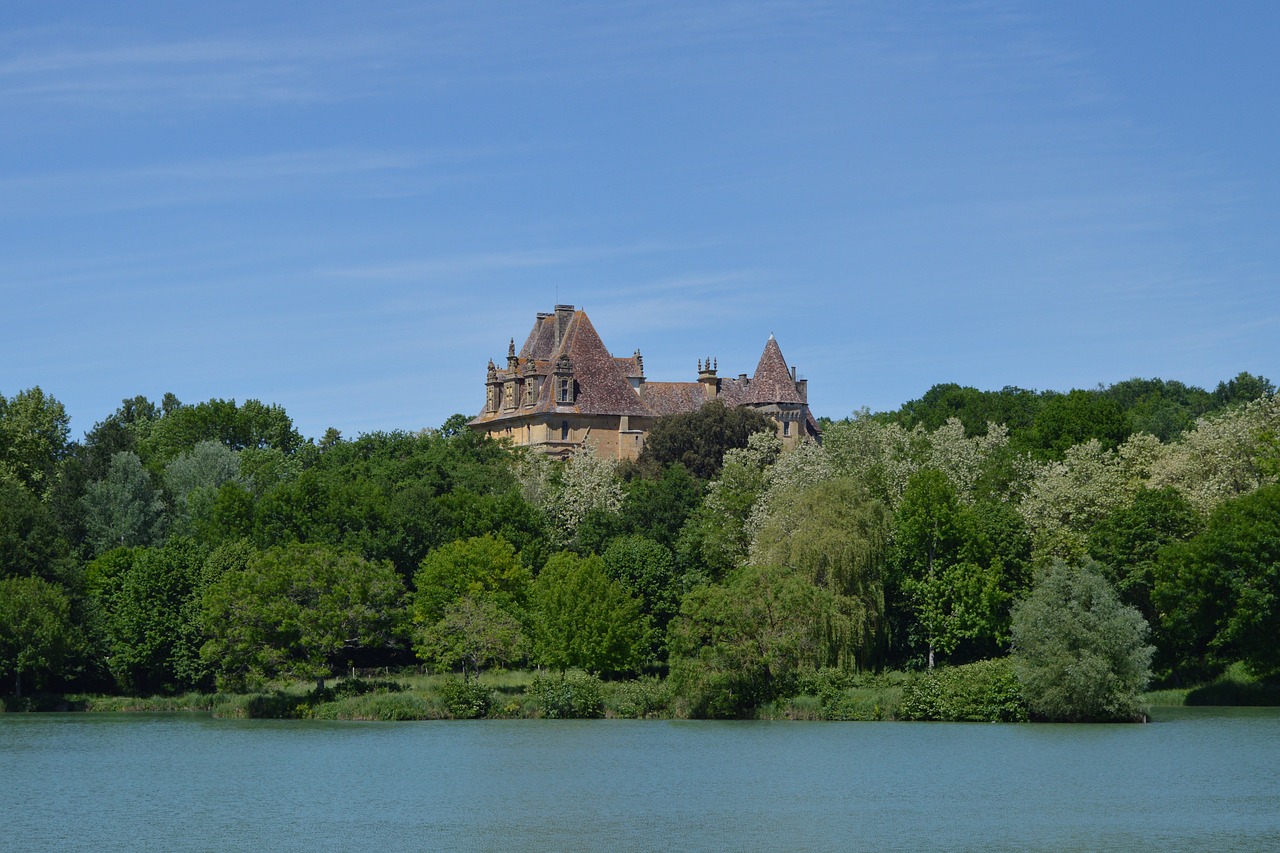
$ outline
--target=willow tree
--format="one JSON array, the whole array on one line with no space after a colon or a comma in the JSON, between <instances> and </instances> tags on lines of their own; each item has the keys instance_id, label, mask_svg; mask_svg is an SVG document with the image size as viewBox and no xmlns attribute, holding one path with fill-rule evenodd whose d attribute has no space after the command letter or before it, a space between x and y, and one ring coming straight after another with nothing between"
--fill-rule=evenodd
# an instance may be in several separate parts
<instances>
[{"instance_id":1,"label":"willow tree","mask_svg":"<svg viewBox=\"0 0 1280 853\"><path fill-rule=\"evenodd\" d=\"M824 651L818 665L848 668L869 668L881 664L885 650L885 624L884 571L888 546L889 516L882 504L868 496L857 481L850 478L835 478L774 497L769 516L761 522L751 546L750 563L756 566L778 566L796 571L804 580L833 595L833 607L821 626Z\"/></svg>"}]
</instances>

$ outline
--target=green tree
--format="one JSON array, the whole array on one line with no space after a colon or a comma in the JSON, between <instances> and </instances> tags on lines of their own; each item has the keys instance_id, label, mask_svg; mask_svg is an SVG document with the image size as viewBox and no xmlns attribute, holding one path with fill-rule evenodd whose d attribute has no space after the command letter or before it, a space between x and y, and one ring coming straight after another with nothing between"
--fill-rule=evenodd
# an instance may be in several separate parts
<instances>
[{"instance_id":1,"label":"green tree","mask_svg":"<svg viewBox=\"0 0 1280 853\"><path fill-rule=\"evenodd\" d=\"M468 595L449 603L439 621L415 630L415 649L419 658L441 670L450 670L461 664L464 678L477 677L484 668L495 665L505 666L518 660L524 653L526 639L520 622L489 599Z\"/></svg>"},{"instance_id":2,"label":"green tree","mask_svg":"<svg viewBox=\"0 0 1280 853\"><path fill-rule=\"evenodd\" d=\"M209 638L200 653L217 672L220 685L236 686L282 676L317 679L319 688L338 665L367 650L396 648L402 640L404 586L391 564L371 562L349 552L321 545L290 545L254 554L243 569L229 569L205 589L202 612L205 635Z\"/></svg>"},{"instance_id":3,"label":"green tree","mask_svg":"<svg viewBox=\"0 0 1280 853\"><path fill-rule=\"evenodd\" d=\"M1075 389L1065 394L1048 394L1037 412L1033 426L1021 436L1024 448L1040 459L1060 459L1070 447L1096 438L1105 449L1115 449L1132 433L1132 427L1128 418L1115 401L1100 391Z\"/></svg>"},{"instance_id":4,"label":"green tree","mask_svg":"<svg viewBox=\"0 0 1280 853\"><path fill-rule=\"evenodd\" d=\"M519 618L526 608L532 576L521 562L513 546L505 540L490 534L482 536L456 540L431 551L422 561L414 577L415 590L412 606L413 622L419 626L430 626L444 617L449 607L464 597L481 598L493 601L499 608Z\"/></svg>"},{"instance_id":5,"label":"green tree","mask_svg":"<svg viewBox=\"0 0 1280 853\"><path fill-rule=\"evenodd\" d=\"M1124 603L1137 608L1150 623L1154 624L1158 617L1151 598L1155 568L1161 549L1170 544L1190 539L1203 528L1203 519L1180 492L1170 486L1160 489L1143 489L1136 494L1131 504L1118 508L1102 519L1090 530L1088 538L1090 556L1099 563Z\"/></svg>"},{"instance_id":6,"label":"green tree","mask_svg":"<svg viewBox=\"0 0 1280 853\"><path fill-rule=\"evenodd\" d=\"M0 393L0 476L7 472L38 494L43 494L53 482L55 470L68 449L69 419L61 402L47 395L38 386L17 393L13 398L6 398Z\"/></svg>"},{"instance_id":7,"label":"green tree","mask_svg":"<svg viewBox=\"0 0 1280 853\"><path fill-rule=\"evenodd\" d=\"M960 503L953 487L940 471L925 469L913 475L894 515L894 543L892 561L891 605L899 598L910 616L903 620L910 626L907 635L917 634L926 648L928 669L933 669L936 654L950 658L964 640L984 639L999 643L1009 598L1003 576L1003 562L981 538L979 527L972 511Z\"/></svg>"},{"instance_id":8,"label":"green tree","mask_svg":"<svg viewBox=\"0 0 1280 853\"><path fill-rule=\"evenodd\" d=\"M832 623L841 619L840 604L831 592L816 585L798 571L784 567L748 565L731 573L722 584L708 584L695 588L685 597L680 616L670 624L671 680L689 715L697 717L741 717L764 703L794 691L799 673L818 669L827 662L828 638Z\"/></svg>"},{"instance_id":9,"label":"green tree","mask_svg":"<svg viewBox=\"0 0 1280 853\"><path fill-rule=\"evenodd\" d=\"M1074 722L1136 719L1140 714L1140 694L1150 681L1153 648L1145 643L1148 627L1138 610L1123 605L1096 566L1077 567L1056 560L1038 581L1028 597L1013 607L1013 665L1029 707L1035 715L1048 720Z\"/></svg>"},{"instance_id":10,"label":"green tree","mask_svg":"<svg viewBox=\"0 0 1280 853\"><path fill-rule=\"evenodd\" d=\"M0 578L0 672L13 677L14 695L21 696L24 675L38 687L61 680L65 675L65 667L81 653L82 638L73 621L70 599L62 587L35 577Z\"/></svg>"},{"instance_id":11,"label":"green tree","mask_svg":"<svg viewBox=\"0 0 1280 853\"><path fill-rule=\"evenodd\" d=\"M884 597L884 573L888 550L889 516L880 503L868 497L859 483L849 478L835 478L779 496L768 519L761 525L751 545L750 562L756 566L776 566L792 569L815 586L830 593L839 607L826 633L824 666L871 669L882 662L885 650Z\"/></svg>"},{"instance_id":12,"label":"green tree","mask_svg":"<svg viewBox=\"0 0 1280 853\"><path fill-rule=\"evenodd\" d=\"M549 560L533 584L530 597L535 655L541 663L563 672L569 668L580 668L595 673L618 673L635 671L641 663L641 654L647 642L649 627L640 600L631 595L622 584L608 577L603 561L597 556L584 557L562 551Z\"/></svg>"},{"instance_id":13,"label":"green tree","mask_svg":"<svg viewBox=\"0 0 1280 853\"><path fill-rule=\"evenodd\" d=\"M61 567L67 555L68 545L61 535L48 506L14 476L0 473L0 576L37 576L52 580L62 574Z\"/></svg>"},{"instance_id":14,"label":"green tree","mask_svg":"<svg viewBox=\"0 0 1280 853\"><path fill-rule=\"evenodd\" d=\"M88 539L95 555L112 548L152 544L161 538L165 521L163 501L136 453L125 451L113 455L106 478L89 485L82 500Z\"/></svg>"},{"instance_id":15,"label":"green tree","mask_svg":"<svg viewBox=\"0 0 1280 853\"><path fill-rule=\"evenodd\" d=\"M1255 401L1264 396L1273 396L1275 392L1275 385L1264 376L1255 376L1247 372L1242 372L1232 379L1219 383L1214 393L1215 400L1222 406L1227 406Z\"/></svg>"},{"instance_id":16,"label":"green tree","mask_svg":"<svg viewBox=\"0 0 1280 853\"><path fill-rule=\"evenodd\" d=\"M750 435L760 432L774 433L776 427L770 419L749 408L727 406L719 400L711 400L695 412L664 416L656 419L647 437L639 460L640 468L655 477L667 466L679 463L694 476L706 480L717 477L726 452L734 448L745 448Z\"/></svg>"},{"instance_id":17,"label":"green tree","mask_svg":"<svg viewBox=\"0 0 1280 853\"><path fill-rule=\"evenodd\" d=\"M1174 656L1181 673L1188 678L1210 676L1233 660L1244 660L1258 675L1273 675L1280 672L1280 655L1274 638L1280 634L1280 485L1270 485L1238 498L1224 502L1208 519L1202 532L1191 540L1162 549L1154 569L1153 601L1174 648Z\"/></svg>"},{"instance_id":18,"label":"green tree","mask_svg":"<svg viewBox=\"0 0 1280 853\"><path fill-rule=\"evenodd\" d=\"M161 548L123 548L108 552L90 564L85 575L90 597L101 611L106 643L107 666L119 687L138 696L162 692L169 693L204 685L208 672L199 654L202 641L200 611L205 553L186 540L172 540Z\"/></svg>"}]
</instances>

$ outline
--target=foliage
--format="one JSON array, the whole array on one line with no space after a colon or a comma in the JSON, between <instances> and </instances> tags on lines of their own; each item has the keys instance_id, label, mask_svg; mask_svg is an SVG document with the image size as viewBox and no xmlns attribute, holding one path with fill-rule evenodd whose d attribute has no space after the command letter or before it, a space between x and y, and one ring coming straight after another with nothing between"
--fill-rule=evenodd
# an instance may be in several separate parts
<instances>
[{"instance_id":1,"label":"foliage","mask_svg":"<svg viewBox=\"0 0 1280 853\"><path fill-rule=\"evenodd\" d=\"M552 490L547 510L555 529L563 535L563 543L567 544L572 541L587 518L593 513L616 514L621 507L623 495L615 464L597 455L589 444L585 443L565 460L557 487Z\"/></svg>"},{"instance_id":2,"label":"foliage","mask_svg":"<svg viewBox=\"0 0 1280 853\"><path fill-rule=\"evenodd\" d=\"M606 684L604 698L606 715L618 718L646 719L666 717L670 715L670 707L671 695L669 683L654 676L644 676L634 679Z\"/></svg>"},{"instance_id":3,"label":"foliage","mask_svg":"<svg viewBox=\"0 0 1280 853\"><path fill-rule=\"evenodd\" d=\"M7 473L41 496L53 483L58 466L68 451L69 419L62 404L37 386L19 392L9 399L0 393L0 479Z\"/></svg>"},{"instance_id":4,"label":"foliage","mask_svg":"<svg viewBox=\"0 0 1280 853\"><path fill-rule=\"evenodd\" d=\"M13 576L34 576L52 580L56 579L59 565L66 556L69 549L47 504L14 476L0 473L0 577Z\"/></svg>"},{"instance_id":5,"label":"foliage","mask_svg":"<svg viewBox=\"0 0 1280 853\"><path fill-rule=\"evenodd\" d=\"M413 620L417 626L430 626L443 619L451 605L465 597L489 599L500 609L514 616L521 617L526 607L531 576L529 571L520 561L513 546L508 542L491 534L456 540L431 551L422 561L414 577Z\"/></svg>"},{"instance_id":6,"label":"foliage","mask_svg":"<svg viewBox=\"0 0 1280 853\"><path fill-rule=\"evenodd\" d=\"M296 545L275 548L254 555L243 569L230 569L206 588L203 600L203 624L207 639L201 654L216 670L221 684L239 685L281 675L324 681L341 657L369 648L384 648L398 644L401 635L403 584L390 564L369 562L354 554L324 546Z\"/></svg>"},{"instance_id":7,"label":"foliage","mask_svg":"<svg viewBox=\"0 0 1280 853\"><path fill-rule=\"evenodd\" d=\"M723 584L710 584L693 589L685 598L680 617L671 623L671 678L680 699L682 712L695 717L739 717L747 715L756 707L793 691L800 672L825 665L832 628L848 633L848 619L840 610L836 596L811 582L796 570L770 566L747 566L733 572Z\"/></svg>"},{"instance_id":8,"label":"foliage","mask_svg":"<svg viewBox=\"0 0 1280 853\"><path fill-rule=\"evenodd\" d=\"M749 437L755 433L767 432L772 435L776 428L772 420L749 408L725 405L721 400L711 400L695 412L664 416L656 419L647 437L639 460L640 468L652 475L671 465L678 463L694 476L707 481L717 476L727 451L747 447Z\"/></svg>"},{"instance_id":9,"label":"foliage","mask_svg":"<svg viewBox=\"0 0 1280 853\"><path fill-rule=\"evenodd\" d=\"M163 501L137 455L127 450L112 456L106 479L89 484L82 501L88 538L95 556L115 547L130 547L157 543L162 536L165 522Z\"/></svg>"},{"instance_id":10,"label":"foliage","mask_svg":"<svg viewBox=\"0 0 1280 853\"><path fill-rule=\"evenodd\" d=\"M102 615L106 645L108 669L120 687L135 694L172 693L186 688L203 686L207 680L207 669L201 658L200 598L202 589L204 554L189 542L178 540L159 548L116 549L96 559L85 573L90 595Z\"/></svg>"},{"instance_id":11,"label":"foliage","mask_svg":"<svg viewBox=\"0 0 1280 853\"><path fill-rule=\"evenodd\" d=\"M642 602L642 608L656 630L662 631L678 611L683 590L683 584L676 570L675 557L669 549L654 540L632 535L613 539L601 556L609 576L622 583L625 588Z\"/></svg>"},{"instance_id":12,"label":"foliage","mask_svg":"<svg viewBox=\"0 0 1280 853\"><path fill-rule=\"evenodd\" d=\"M829 594L833 609L824 617L823 640L818 665L846 668L870 668L882 662L884 653L884 569L888 548L889 518L882 505L868 497L858 483L848 478L837 478L779 495L770 516L761 526L752 543L750 561L755 566L781 566L795 571L802 579Z\"/></svg>"},{"instance_id":13,"label":"foliage","mask_svg":"<svg viewBox=\"0 0 1280 853\"><path fill-rule=\"evenodd\" d=\"M1280 484L1263 487L1250 494L1223 503L1209 518L1202 533L1184 544L1163 550L1155 567L1154 605L1171 640L1178 666L1199 676L1211 674L1231 660L1244 660L1258 675L1280 674L1280 652L1274 639L1280 631Z\"/></svg>"},{"instance_id":14,"label":"foliage","mask_svg":"<svg viewBox=\"0 0 1280 853\"><path fill-rule=\"evenodd\" d=\"M1087 552L1088 531L1107 515L1131 502L1136 494L1144 488L1155 468L1160 465L1165 449L1151 436L1137 435L1115 450L1108 450L1096 439L1066 449L1061 460L1044 463L1037 469L1029 490L1018 507L1032 536L1036 558L1057 558L1080 561Z\"/></svg>"},{"instance_id":15,"label":"foliage","mask_svg":"<svg viewBox=\"0 0 1280 853\"><path fill-rule=\"evenodd\" d=\"M528 690L536 699L541 716L551 719L569 719L598 718L604 716L603 685L597 677L588 674L563 672L558 676L537 676Z\"/></svg>"},{"instance_id":16,"label":"foliage","mask_svg":"<svg viewBox=\"0 0 1280 853\"><path fill-rule=\"evenodd\" d=\"M273 448L287 454L294 452L304 443L282 407L274 404L268 405L251 399L238 406L234 400L213 399L194 405L183 405L170 395L166 399L161 417L152 421L148 432L139 442L139 450L143 457L162 466L205 441L215 441L232 450Z\"/></svg>"},{"instance_id":17,"label":"foliage","mask_svg":"<svg viewBox=\"0 0 1280 853\"><path fill-rule=\"evenodd\" d=\"M1188 540L1203 528L1203 519L1180 492L1170 486L1162 489L1143 489L1135 495L1131 504L1115 509L1093 526L1088 535L1088 554L1100 564L1124 603L1137 608L1149 622L1154 624L1157 614L1151 598L1155 577L1155 569L1161 549L1173 543Z\"/></svg>"},{"instance_id":18,"label":"foliage","mask_svg":"<svg viewBox=\"0 0 1280 853\"><path fill-rule=\"evenodd\" d=\"M641 662L641 655L648 641L649 626L640 600L631 595L623 585L609 577L602 560L596 556L583 558L568 552L560 552L549 560L533 584L530 596L535 654L539 662L563 672L570 668L580 668L596 673L618 673L635 671Z\"/></svg>"},{"instance_id":19,"label":"foliage","mask_svg":"<svg viewBox=\"0 0 1280 853\"><path fill-rule=\"evenodd\" d=\"M506 666L523 656L526 641L520 623L490 599L466 595L447 606L441 619L433 624L421 626L415 631L415 650L420 658L440 670L450 670L461 664L464 680L478 676L482 669L491 666Z\"/></svg>"},{"instance_id":20,"label":"foliage","mask_svg":"<svg viewBox=\"0 0 1280 853\"><path fill-rule=\"evenodd\" d=\"M448 679L440 684L438 690L451 717L455 719L475 719L484 717L488 714L491 701L491 690L477 681L465 679Z\"/></svg>"},{"instance_id":21,"label":"foliage","mask_svg":"<svg viewBox=\"0 0 1280 853\"><path fill-rule=\"evenodd\" d=\"M888 598L891 608L904 610L894 621L908 627L899 643L924 645L929 669L933 669L936 654L949 659L965 641L999 647L1006 641L1008 607L1016 582L1006 578L1002 558L984 537L978 514L972 508L963 506L945 474L934 469L923 469L913 475L893 518L894 540Z\"/></svg>"},{"instance_id":22,"label":"foliage","mask_svg":"<svg viewBox=\"0 0 1280 853\"><path fill-rule=\"evenodd\" d=\"M21 696L24 675L38 688L61 681L68 667L82 653L82 637L72 619L71 601L63 588L36 577L0 578L0 673L13 677L14 695Z\"/></svg>"},{"instance_id":23,"label":"foliage","mask_svg":"<svg viewBox=\"0 0 1280 853\"><path fill-rule=\"evenodd\" d=\"M1013 666L1030 711L1039 718L1060 721L1132 720L1140 716L1139 695L1149 683L1153 648L1145 644L1148 627L1138 610L1123 605L1096 566L1077 567L1056 560L1038 580L1030 595L1013 609Z\"/></svg>"},{"instance_id":24,"label":"foliage","mask_svg":"<svg viewBox=\"0 0 1280 853\"><path fill-rule=\"evenodd\" d=\"M970 663L955 667L945 667L918 674L903 687L897 718L905 720L928 720L952 722L1020 722L1028 720L1028 707L1022 695L1018 679L1008 658Z\"/></svg>"}]
</instances>

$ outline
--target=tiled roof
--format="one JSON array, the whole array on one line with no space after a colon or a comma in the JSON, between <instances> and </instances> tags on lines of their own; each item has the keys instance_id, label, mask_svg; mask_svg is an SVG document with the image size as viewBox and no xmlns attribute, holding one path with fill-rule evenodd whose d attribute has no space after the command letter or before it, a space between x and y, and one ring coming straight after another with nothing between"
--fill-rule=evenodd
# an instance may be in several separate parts
<instances>
[{"instance_id":1,"label":"tiled roof","mask_svg":"<svg viewBox=\"0 0 1280 853\"><path fill-rule=\"evenodd\" d=\"M659 416L685 413L698 410L706 401L706 392L699 382L646 382L641 389L641 396L644 402L653 413Z\"/></svg>"},{"instance_id":2,"label":"tiled roof","mask_svg":"<svg viewBox=\"0 0 1280 853\"><path fill-rule=\"evenodd\" d=\"M743 402L760 404L769 403L800 403L804 402L789 371L787 364L775 339L771 334L748 388L747 398Z\"/></svg>"},{"instance_id":3,"label":"tiled roof","mask_svg":"<svg viewBox=\"0 0 1280 853\"><path fill-rule=\"evenodd\" d=\"M602 342L584 311L577 311L569 324L560 348L560 353L566 353L572 362L574 378L577 384L576 402L573 407L553 406L554 411L573 411L584 414L598 414L648 416L652 414L642 401ZM550 403L550 387L544 397ZM542 400L537 408L542 411Z\"/></svg>"},{"instance_id":4,"label":"tiled roof","mask_svg":"<svg viewBox=\"0 0 1280 853\"><path fill-rule=\"evenodd\" d=\"M514 376L509 371L507 361L495 369L501 381L520 380L534 373L543 379L535 404L526 408L523 397L513 410L504 404L497 412L482 411L471 423L478 424L547 413L652 417L697 411L708 400L703 382L641 382L638 393L628 378L643 377L643 368L638 353L626 359L611 356L584 311L558 305L556 314L539 314L529 335L518 352ZM770 336L753 378L716 378L717 396L726 406L805 403L775 339ZM573 404L556 403L555 365L562 357L569 358L576 392ZM806 406L806 423L816 435L817 426Z\"/></svg>"}]
</instances>

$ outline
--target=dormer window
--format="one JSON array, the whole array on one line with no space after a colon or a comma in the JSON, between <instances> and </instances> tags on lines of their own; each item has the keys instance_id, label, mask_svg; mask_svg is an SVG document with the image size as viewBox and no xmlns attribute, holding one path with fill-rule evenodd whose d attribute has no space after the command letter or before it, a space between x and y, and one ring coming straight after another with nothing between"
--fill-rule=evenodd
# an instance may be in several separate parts
<instances>
[{"instance_id":1,"label":"dormer window","mask_svg":"<svg viewBox=\"0 0 1280 853\"><path fill-rule=\"evenodd\" d=\"M559 381L559 387L558 391L557 402L564 403L568 403L572 402L572 379L568 378L561 378Z\"/></svg>"}]
</instances>

